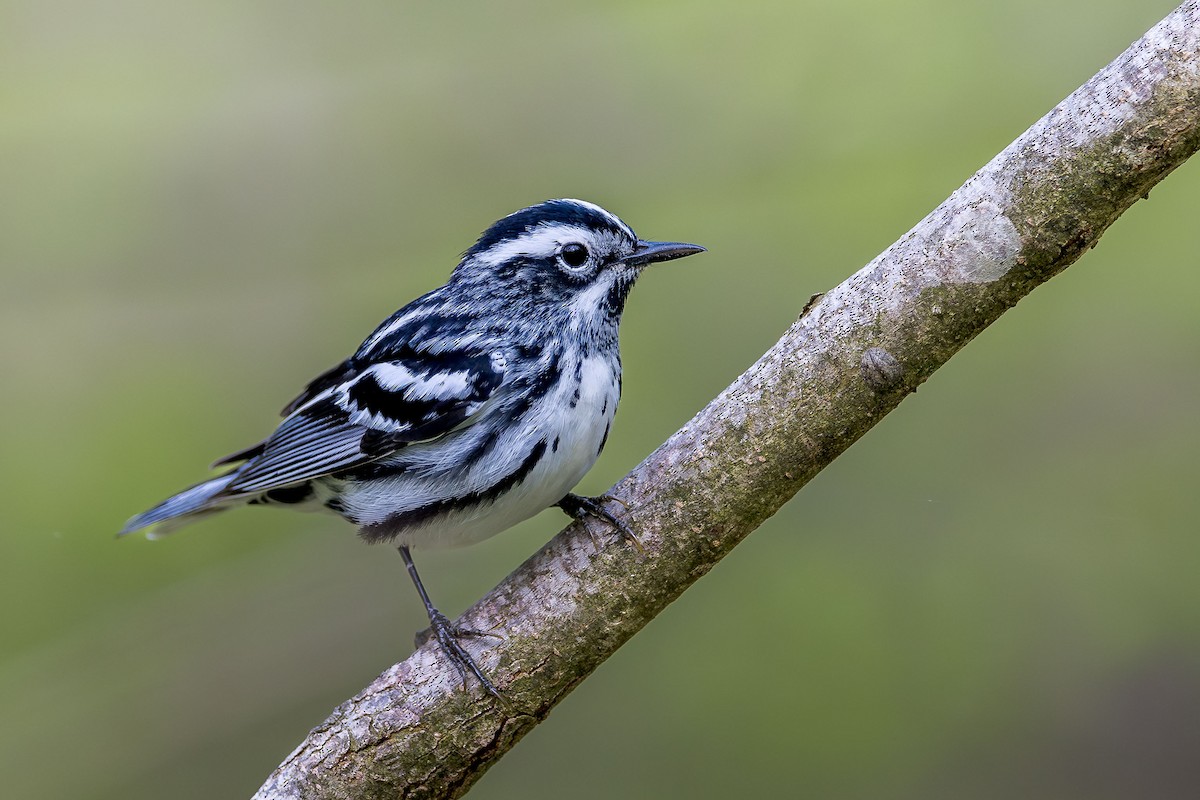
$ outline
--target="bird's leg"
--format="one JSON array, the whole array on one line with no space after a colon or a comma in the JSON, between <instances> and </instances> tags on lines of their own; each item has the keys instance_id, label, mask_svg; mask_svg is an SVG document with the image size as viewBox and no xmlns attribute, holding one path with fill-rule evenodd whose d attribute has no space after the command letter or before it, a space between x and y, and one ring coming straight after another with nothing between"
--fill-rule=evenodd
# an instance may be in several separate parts
<instances>
[{"instance_id":1,"label":"bird's leg","mask_svg":"<svg viewBox=\"0 0 1200 800\"><path fill-rule=\"evenodd\" d=\"M475 676L487 691L498 699L503 700L502 696L459 642L459 637L466 635L490 635L456 628L447 617L434 607L420 579L407 546L398 546L398 550L423 602L430 621L430 630L459 673L465 689L468 670Z\"/></svg>"},{"instance_id":2,"label":"bird's leg","mask_svg":"<svg viewBox=\"0 0 1200 800\"><path fill-rule=\"evenodd\" d=\"M628 508L624 501L609 495L603 495L593 498L568 492L556 505L574 519L586 525L585 520L590 517L606 523L615 529L641 553L645 553L645 547L634 531L624 522L605 509L602 504L609 501L615 501Z\"/></svg>"}]
</instances>

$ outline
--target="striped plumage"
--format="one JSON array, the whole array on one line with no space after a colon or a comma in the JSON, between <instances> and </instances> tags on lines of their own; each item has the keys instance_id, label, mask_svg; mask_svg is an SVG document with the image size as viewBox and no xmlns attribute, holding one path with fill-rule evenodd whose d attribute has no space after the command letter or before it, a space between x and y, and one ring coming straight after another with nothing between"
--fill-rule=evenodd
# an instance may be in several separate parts
<instances>
[{"instance_id":1,"label":"striped plumage","mask_svg":"<svg viewBox=\"0 0 1200 800\"><path fill-rule=\"evenodd\" d=\"M495 223L468 249L445 285L411 302L379 326L349 359L317 377L284 410L283 422L266 441L217 462L231 470L180 493L129 521L124 530L164 533L194 518L244 503L331 510L357 525L365 540L396 542L408 561L407 548L456 546L480 541L564 500L594 462L606 442L620 395L621 373L617 330L628 292L644 265L701 252L696 245L640 241L625 222L595 205L576 200L552 200L517 212ZM467 657L467 665L491 688Z\"/></svg>"}]
</instances>

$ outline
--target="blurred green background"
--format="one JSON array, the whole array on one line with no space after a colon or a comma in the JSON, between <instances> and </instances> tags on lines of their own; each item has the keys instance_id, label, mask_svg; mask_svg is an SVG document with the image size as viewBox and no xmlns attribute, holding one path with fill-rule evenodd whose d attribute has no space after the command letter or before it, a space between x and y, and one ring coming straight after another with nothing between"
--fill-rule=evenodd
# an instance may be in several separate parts
<instances>
[{"instance_id":1,"label":"blurred green background","mask_svg":"<svg viewBox=\"0 0 1200 800\"><path fill-rule=\"evenodd\" d=\"M0 356L4 374L0 522L0 775L7 798L203 798L248 796L314 724L408 651L424 614L394 551L360 545L349 527L329 518L250 509L202 523L164 541L113 540L125 518L203 476L205 464L266 434L277 410L314 374L343 357L392 309L441 282L472 238L498 216L551 196L581 196L616 210L644 236L703 242L710 254L647 274L632 297L624 325L625 398L609 448L581 489L598 493L630 468L769 347L812 294L834 285L893 241L1006 144L1174 7L1174 0L1052 0L819 3L357 4L49 0L0 4ZM1081 262L1007 314L608 663L474 788L478 797L1195 797L1200 789L1200 493L1196 489L1200 386L1200 163L1189 163L1131 210ZM425 580L445 611L458 613L561 527L550 512L483 545L422 557Z\"/></svg>"}]
</instances>

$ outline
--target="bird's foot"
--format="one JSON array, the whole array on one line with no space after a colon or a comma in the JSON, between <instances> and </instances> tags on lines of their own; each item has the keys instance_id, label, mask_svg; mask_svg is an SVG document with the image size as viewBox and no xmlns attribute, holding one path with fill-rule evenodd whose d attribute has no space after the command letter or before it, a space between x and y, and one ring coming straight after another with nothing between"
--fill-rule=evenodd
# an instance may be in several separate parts
<instances>
[{"instance_id":1,"label":"bird's foot","mask_svg":"<svg viewBox=\"0 0 1200 800\"><path fill-rule=\"evenodd\" d=\"M471 656L462 646L459 640L466 637L480 637L503 638L495 634L457 627L442 613L435 610L430 614L430 628L416 634L416 643L419 648L431 638L435 638L458 672L465 690L468 670L478 680L487 692L503 702L504 698L483 672Z\"/></svg>"},{"instance_id":2,"label":"bird's foot","mask_svg":"<svg viewBox=\"0 0 1200 800\"><path fill-rule=\"evenodd\" d=\"M592 498L568 492L556 505L574 519L581 522L598 549L600 545L593 532L586 524L587 518L594 518L606 523L617 530L621 535L641 553L645 554L645 547L635 532L623 521L604 508L602 504L611 501L628 508L628 504L619 498L607 494Z\"/></svg>"}]
</instances>

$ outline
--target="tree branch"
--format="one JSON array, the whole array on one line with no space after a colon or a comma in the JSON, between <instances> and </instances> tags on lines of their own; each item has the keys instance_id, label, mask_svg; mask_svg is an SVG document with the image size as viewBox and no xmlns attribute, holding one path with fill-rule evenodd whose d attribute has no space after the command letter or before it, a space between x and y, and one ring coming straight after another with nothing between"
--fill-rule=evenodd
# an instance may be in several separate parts
<instances>
[{"instance_id":1,"label":"tree branch","mask_svg":"<svg viewBox=\"0 0 1200 800\"><path fill-rule=\"evenodd\" d=\"M505 708L472 683L465 689L434 643L426 644L333 712L270 777L255 798L458 797L595 668L960 349L1027 293L1075 261L1125 210L1200 147L1200 0L1189 0L1016 140L901 239L849 279L811 304L769 352L612 489L630 508L627 519L645 543L645 554L604 532L600 547L574 526L561 533L462 616L460 626L503 634L503 641L481 638L470 643L474 655L509 701Z\"/></svg>"}]
</instances>

